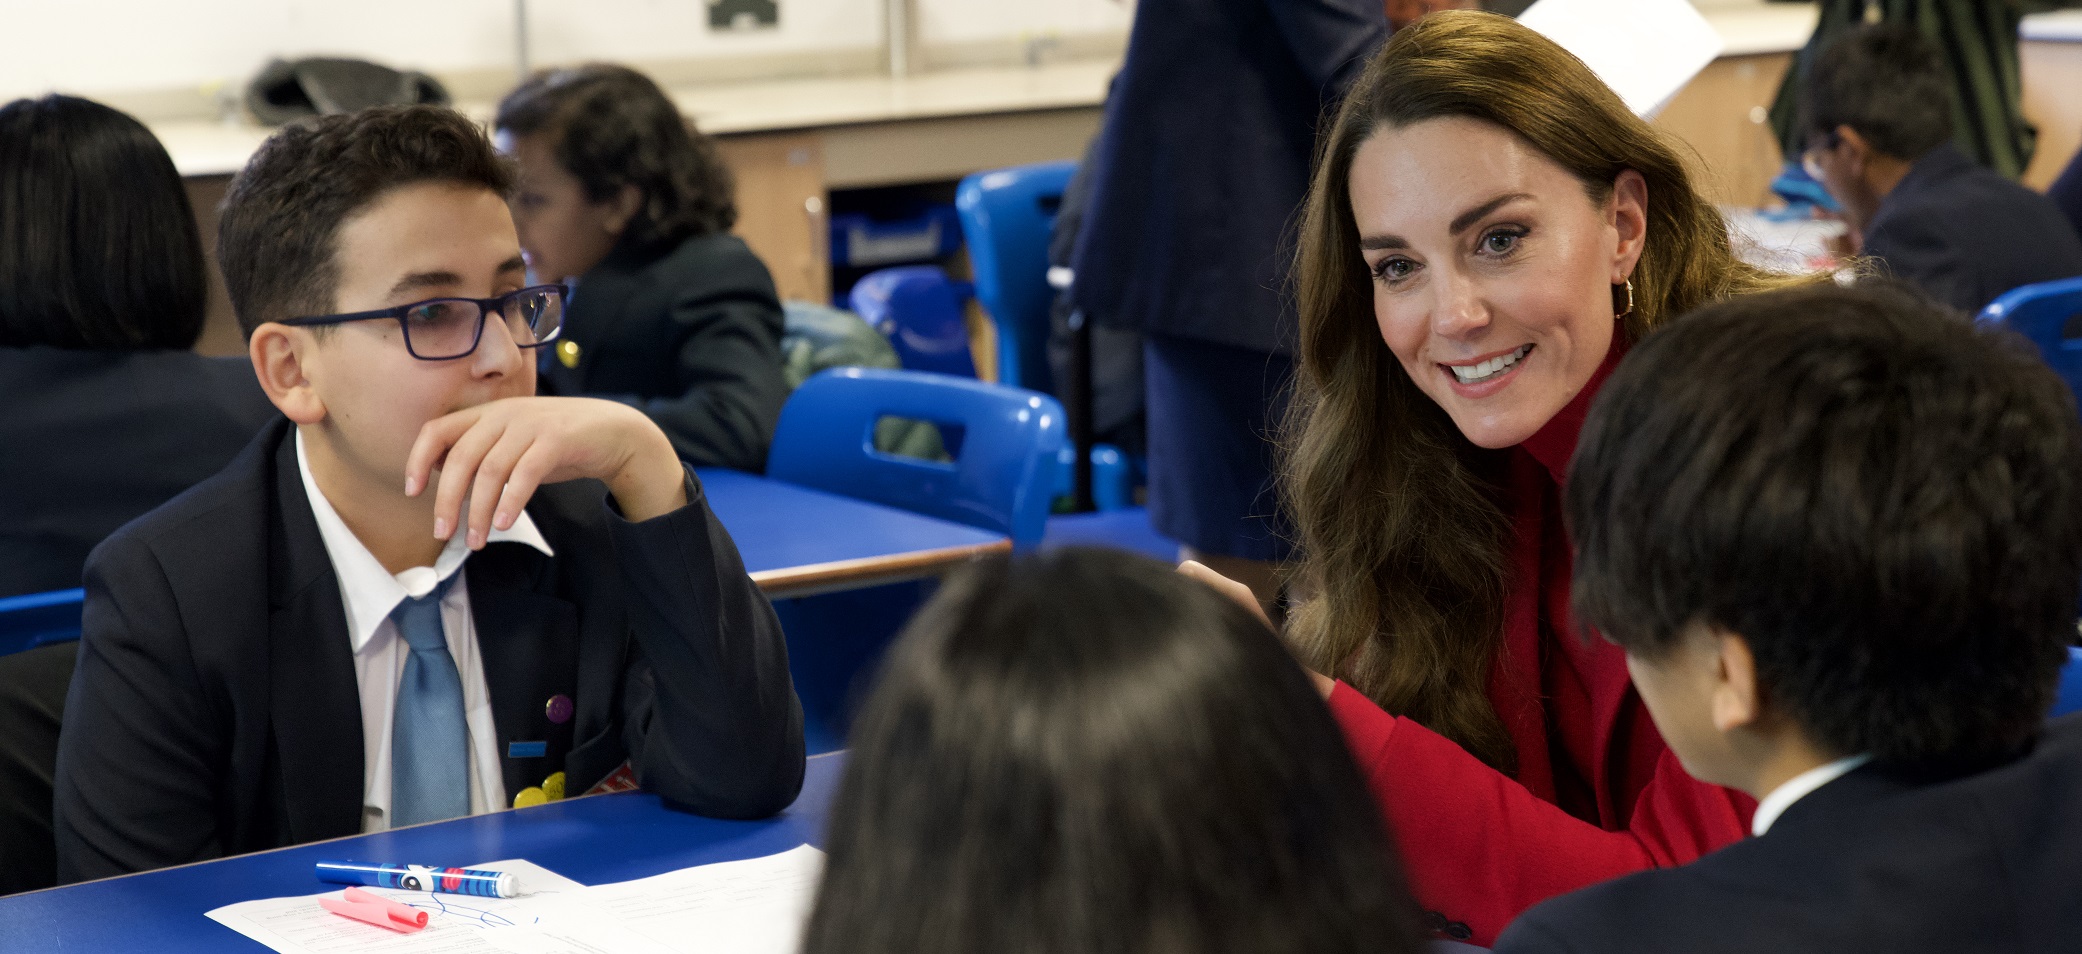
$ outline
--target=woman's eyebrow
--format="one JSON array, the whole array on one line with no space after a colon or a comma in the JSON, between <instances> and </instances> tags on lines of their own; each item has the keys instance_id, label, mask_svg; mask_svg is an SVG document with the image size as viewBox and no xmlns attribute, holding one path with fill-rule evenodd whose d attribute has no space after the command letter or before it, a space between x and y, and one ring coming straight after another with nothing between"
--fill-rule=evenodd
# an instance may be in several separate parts
<instances>
[{"instance_id":1,"label":"woman's eyebrow","mask_svg":"<svg viewBox=\"0 0 2082 954\"><path fill-rule=\"evenodd\" d=\"M1464 212L1453 219L1449 225L1449 235L1458 236L1479 221L1507 203L1518 200L1533 198L1529 193L1515 192L1498 196Z\"/></svg>"},{"instance_id":2,"label":"woman's eyebrow","mask_svg":"<svg viewBox=\"0 0 2082 954\"><path fill-rule=\"evenodd\" d=\"M1497 196L1456 216L1449 224L1449 234L1457 237L1482 219L1508 203L1519 200L1534 198L1530 193L1514 192ZM1410 247L1408 241L1400 236L1392 235L1361 236L1360 244L1361 250L1406 249Z\"/></svg>"}]
</instances>

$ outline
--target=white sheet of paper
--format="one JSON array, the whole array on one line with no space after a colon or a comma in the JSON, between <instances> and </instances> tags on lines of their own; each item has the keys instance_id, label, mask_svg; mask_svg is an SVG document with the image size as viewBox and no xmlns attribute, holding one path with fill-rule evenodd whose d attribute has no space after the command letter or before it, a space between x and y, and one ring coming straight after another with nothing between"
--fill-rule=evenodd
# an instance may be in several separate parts
<instances>
[{"instance_id":1,"label":"white sheet of paper","mask_svg":"<svg viewBox=\"0 0 2082 954\"><path fill-rule=\"evenodd\" d=\"M1722 52L1724 44L1719 34L1688 0L1539 0L1521 14L1518 21L1561 45L1586 63L1639 116L1650 117Z\"/></svg>"},{"instance_id":2,"label":"white sheet of paper","mask_svg":"<svg viewBox=\"0 0 2082 954\"><path fill-rule=\"evenodd\" d=\"M648 878L589 888L566 899L671 950L717 954L795 954L823 871L825 853L806 844L788 851L767 857L688 868Z\"/></svg>"},{"instance_id":3,"label":"white sheet of paper","mask_svg":"<svg viewBox=\"0 0 2082 954\"><path fill-rule=\"evenodd\" d=\"M706 954L793 954L822 872L823 852L805 845L774 856L689 868L649 878L589 888L526 861L501 861L469 867L517 873L521 884L521 897L502 899L366 888L430 912L428 928L408 936L324 911L312 895L241 902L207 912L212 919L283 954L344 954L367 951L391 954L661 954L698 950Z\"/></svg>"}]
</instances>

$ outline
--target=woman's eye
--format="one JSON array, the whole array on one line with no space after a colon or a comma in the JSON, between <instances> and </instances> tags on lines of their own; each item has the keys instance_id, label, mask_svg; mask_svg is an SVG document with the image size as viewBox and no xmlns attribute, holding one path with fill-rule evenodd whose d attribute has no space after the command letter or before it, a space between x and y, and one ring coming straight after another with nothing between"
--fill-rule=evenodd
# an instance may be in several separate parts
<instances>
[{"instance_id":1,"label":"woman's eye","mask_svg":"<svg viewBox=\"0 0 2082 954\"><path fill-rule=\"evenodd\" d=\"M1377 279L1390 282L1396 282L1406 278L1416 270L1416 264L1409 259L1398 257L1392 257L1381 262L1374 268Z\"/></svg>"},{"instance_id":2,"label":"woman's eye","mask_svg":"<svg viewBox=\"0 0 2082 954\"><path fill-rule=\"evenodd\" d=\"M1512 230L1498 230L1485 234L1481 241L1481 250L1488 253L1498 255L1507 254L1514 249L1518 241L1524 233Z\"/></svg>"}]
</instances>

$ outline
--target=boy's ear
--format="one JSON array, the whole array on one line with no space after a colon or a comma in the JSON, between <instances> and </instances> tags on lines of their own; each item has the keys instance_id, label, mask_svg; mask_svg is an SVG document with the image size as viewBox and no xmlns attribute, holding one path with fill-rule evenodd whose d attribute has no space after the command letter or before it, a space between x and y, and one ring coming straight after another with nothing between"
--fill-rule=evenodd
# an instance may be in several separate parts
<instances>
[{"instance_id":1,"label":"boy's ear","mask_svg":"<svg viewBox=\"0 0 2082 954\"><path fill-rule=\"evenodd\" d=\"M291 421L300 425L315 424L325 419L326 409L308 373L307 362L316 346L314 336L306 329L269 322L256 327L249 340L249 357L261 386L272 403Z\"/></svg>"},{"instance_id":2,"label":"boy's ear","mask_svg":"<svg viewBox=\"0 0 2082 954\"><path fill-rule=\"evenodd\" d=\"M1757 678L1755 659L1746 641L1739 635L1721 630L1714 630L1709 637L1714 640L1717 658L1712 701L1712 717L1715 727L1723 733L1757 724L1762 717L1762 698Z\"/></svg>"},{"instance_id":3,"label":"boy's ear","mask_svg":"<svg viewBox=\"0 0 2082 954\"><path fill-rule=\"evenodd\" d=\"M1853 175L1862 176L1866 166L1876 153L1869 140L1855 129L1847 125L1839 125L1834 132L1840 144L1836 147L1841 153L1846 165Z\"/></svg>"},{"instance_id":4,"label":"boy's ear","mask_svg":"<svg viewBox=\"0 0 2082 954\"><path fill-rule=\"evenodd\" d=\"M618 193L608 201L609 215L605 223L608 232L617 237L623 233L644 202L644 193L636 185L624 185Z\"/></svg>"}]
</instances>

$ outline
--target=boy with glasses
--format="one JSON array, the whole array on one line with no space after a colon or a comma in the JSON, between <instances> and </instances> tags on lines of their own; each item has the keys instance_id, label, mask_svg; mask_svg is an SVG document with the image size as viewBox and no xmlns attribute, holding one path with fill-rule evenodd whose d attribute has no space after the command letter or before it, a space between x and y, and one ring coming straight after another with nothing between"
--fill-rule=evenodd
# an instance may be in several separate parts
<instances>
[{"instance_id":1,"label":"boy with glasses","mask_svg":"<svg viewBox=\"0 0 2082 954\"><path fill-rule=\"evenodd\" d=\"M1837 200L1861 250L1888 273L1963 311L1973 312L2018 286L2082 275L2082 241L2051 200L1979 164L1953 144L1953 86L1940 51L1913 26L1869 25L1838 39L1819 56L1803 83L1801 100L1808 144L1802 159L1809 172Z\"/></svg>"},{"instance_id":2,"label":"boy with glasses","mask_svg":"<svg viewBox=\"0 0 2082 954\"><path fill-rule=\"evenodd\" d=\"M61 880L79 880L539 802L632 778L688 810L727 817L766 816L793 801L803 774L801 720L776 619L666 438L642 412L612 401L535 397L535 350L558 336L565 294L560 286L530 286L505 198L512 176L479 128L451 110L407 106L325 118L275 134L234 182L223 207L218 254L260 384L283 415L222 473L115 534L89 558L83 642L59 748L55 821Z\"/></svg>"}]
</instances>

